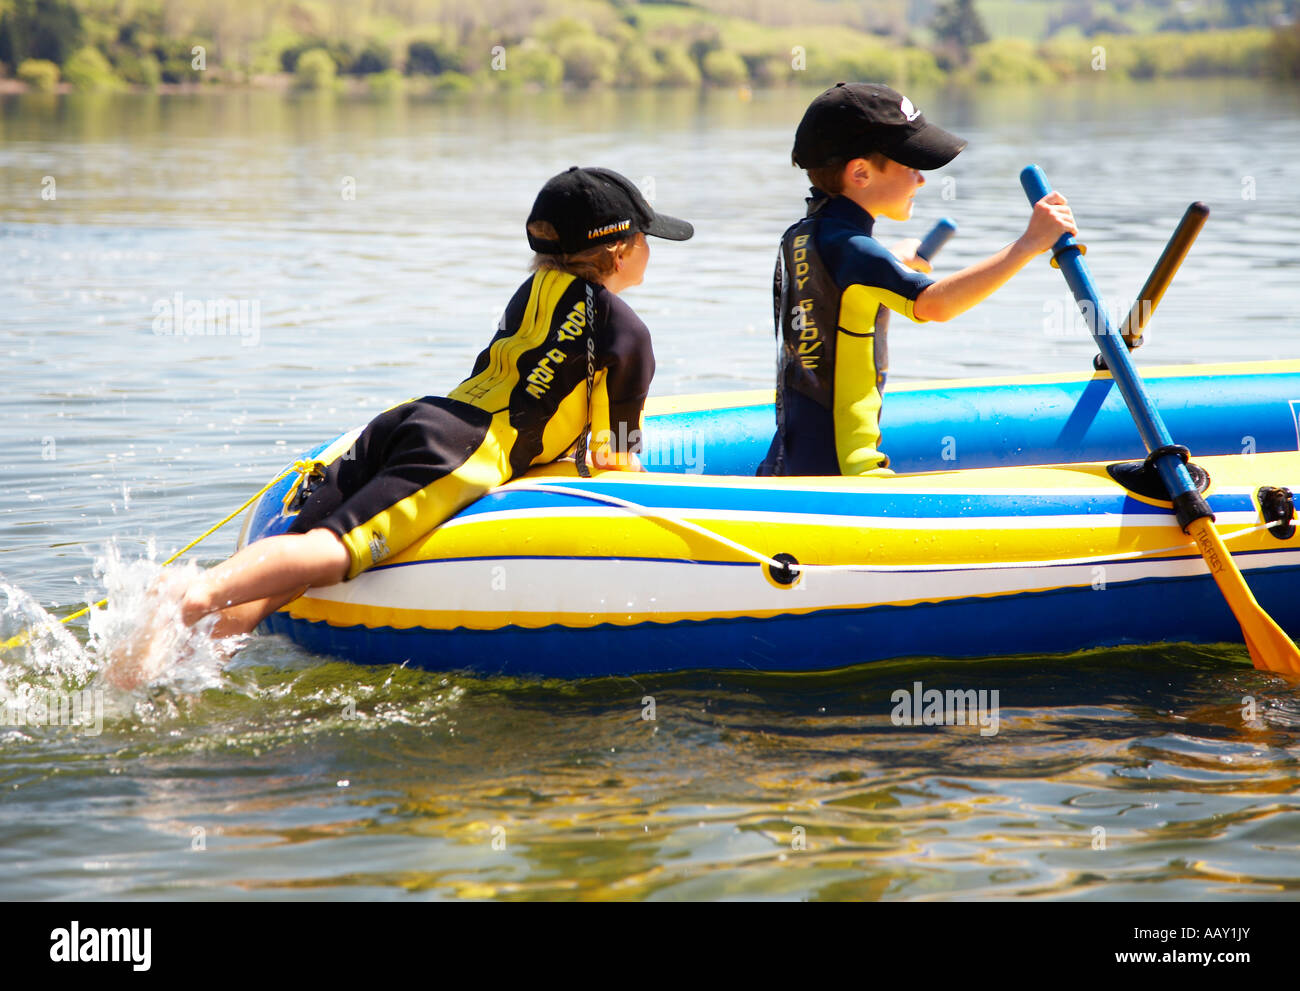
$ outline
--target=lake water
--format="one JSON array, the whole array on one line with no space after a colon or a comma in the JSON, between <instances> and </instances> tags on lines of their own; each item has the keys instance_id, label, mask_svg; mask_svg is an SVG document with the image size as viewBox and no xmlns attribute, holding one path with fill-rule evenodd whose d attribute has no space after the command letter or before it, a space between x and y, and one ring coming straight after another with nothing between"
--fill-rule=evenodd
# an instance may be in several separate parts
<instances>
[{"instance_id":1,"label":"lake water","mask_svg":"<svg viewBox=\"0 0 1300 991\"><path fill-rule=\"evenodd\" d=\"M1297 801L1300 705L1294 684L1250 669L1243 647L1109 650L1081 657L881 664L823 676L679 675L553 683L363 668L311 656L276 638L258 637L229 668L180 672L146 694L111 694L100 734L67 727L0 726L0 898L603 898L608 899L1295 898L1300 891ZM508 96L462 102L382 102L262 93L0 98L0 604L6 638L44 608L61 615L103 593L103 574L139 588L140 560L169 554L237 506L293 455L410 396L447 391L464 377L528 265L522 222L542 181L571 164L605 164L646 185L659 208L694 221L698 236L685 244L654 241L647 283L626 296L653 330L657 395L772 385L770 281L777 237L802 212L803 181L788 159L793 130L810 91ZM1300 225L1300 90L1219 82L909 94L930 118L969 139L970 149L930 179L910 224L880 223L882 237L920 236L942 214L962 227L937 264L940 275L992 252L1018 235L1028 214L1016 173L1034 160L1072 201L1102 293L1125 311L1188 202L1208 201L1212 218L1154 321L1138 365L1300 357L1295 231ZM1039 261L983 306L946 325L893 326L890 380L1086 369L1094 348L1058 321L1071 306L1059 274ZM0 656L0 699L98 684L84 618L63 643L43 642ZM890 693L915 682L1001 692L1000 732L892 726ZM155 333L159 304L178 297L256 305L255 335L191 337ZM206 566L230 553L235 523L189 555ZM656 720L642 719L644 696L655 697Z\"/></svg>"}]
</instances>

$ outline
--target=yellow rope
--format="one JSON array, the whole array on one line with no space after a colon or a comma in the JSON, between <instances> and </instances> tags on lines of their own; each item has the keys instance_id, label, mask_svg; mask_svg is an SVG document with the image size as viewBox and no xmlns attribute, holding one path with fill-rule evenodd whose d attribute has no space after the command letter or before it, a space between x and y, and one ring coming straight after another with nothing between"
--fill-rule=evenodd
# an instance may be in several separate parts
<instances>
[{"instance_id":1,"label":"yellow rope","mask_svg":"<svg viewBox=\"0 0 1300 991\"><path fill-rule=\"evenodd\" d=\"M296 471L300 473L299 481L315 470L320 462L297 460L274 478L235 510L209 529L166 559L163 563L164 568L236 517L262 496L289 473ZM37 628L31 627L0 644L0 651L5 651L27 643ZM65 624L90 612L92 608L100 608L108 603L106 598L99 601L92 606L88 606L60 619L60 623ZM290 488L291 493L297 489L296 485Z\"/></svg>"}]
</instances>

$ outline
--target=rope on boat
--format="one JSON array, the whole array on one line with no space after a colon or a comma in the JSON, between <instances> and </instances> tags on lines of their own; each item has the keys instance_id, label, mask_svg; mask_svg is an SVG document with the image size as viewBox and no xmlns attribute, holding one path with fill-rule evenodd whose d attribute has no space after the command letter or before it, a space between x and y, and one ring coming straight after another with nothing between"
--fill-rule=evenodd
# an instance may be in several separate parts
<instances>
[{"instance_id":1,"label":"rope on boat","mask_svg":"<svg viewBox=\"0 0 1300 991\"><path fill-rule=\"evenodd\" d=\"M666 522L690 531L776 570L833 572L902 572L1074 566L1151 557L1195 547L1193 540L1159 549L1068 559L993 563L931 564L896 566L857 564L794 564L778 560L673 513L648 507L613 495L565 486L528 482L516 482L509 485L510 491L532 491L581 498L614 506L644 518ZM278 474L239 507L209 529L166 559L163 566L171 563L241 513L287 475L296 471L299 475L298 484L291 488L291 495L319 463L311 459L296 461ZM1262 523L1220 538L1225 542L1280 525L1285 519ZM0 652L27 643L37 627L32 627L0 643ZM107 598L61 618L59 622L64 624L107 604Z\"/></svg>"},{"instance_id":2,"label":"rope on boat","mask_svg":"<svg viewBox=\"0 0 1300 991\"><path fill-rule=\"evenodd\" d=\"M1163 548L1056 560L949 564L883 565L855 564L811 564L782 562L669 511L648 507L610 494L565 486L528 482L509 484L510 491L531 491L570 496L608 504L645 518L669 523L681 527L738 552L759 563L778 570L800 571L889 572L941 571L1076 566L1153 557L1177 551L1195 549L1195 543L1190 537L1185 542ZM1262 523L1220 538L1225 542L1274 527L1284 520Z\"/></svg>"}]
</instances>

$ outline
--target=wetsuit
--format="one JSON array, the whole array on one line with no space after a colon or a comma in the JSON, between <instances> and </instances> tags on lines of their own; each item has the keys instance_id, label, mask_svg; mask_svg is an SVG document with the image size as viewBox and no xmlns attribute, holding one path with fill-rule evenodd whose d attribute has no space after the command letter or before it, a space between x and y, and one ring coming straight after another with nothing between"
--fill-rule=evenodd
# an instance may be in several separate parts
<instances>
[{"instance_id":1,"label":"wetsuit","mask_svg":"<svg viewBox=\"0 0 1300 991\"><path fill-rule=\"evenodd\" d=\"M536 465L560 459L591 428L596 447L627 455L639 449L641 412L655 367L648 329L627 304L604 288L556 271L542 271L524 283L509 302L495 337L475 362L473 373L446 397L427 397L402 404L379 415L363 430L353 448L323 469L323 476L311 484L290 533L324 527L339 536L350 554L349 579L405 548L494 487ZM595 347L589 375L587 319L588 288L596 315Z\"/></svg>"},{"instance_id":2,"label":"wetsuit","mask_svg":"<svg viewBox=\"0 0 1300 991\"><path fill-rule=\"evenodd\" d=\"M933 280L900 264L872 235L873 217L847 197L827 198L814 189L806 217L789 228L783 236L774 279L774 314L781 346L777 382L777 432L758 475L859 475L887 468L888 459L880 450L879 418L888 363L886 337L890 309L920 323L913 310L915 300Z\"/></svg>"}]
</instances>

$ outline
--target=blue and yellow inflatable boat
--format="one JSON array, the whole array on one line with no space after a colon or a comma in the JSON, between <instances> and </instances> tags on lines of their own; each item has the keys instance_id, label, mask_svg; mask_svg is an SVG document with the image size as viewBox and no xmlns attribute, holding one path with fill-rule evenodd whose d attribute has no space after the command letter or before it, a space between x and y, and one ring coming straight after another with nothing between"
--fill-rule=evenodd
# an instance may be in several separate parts
<instances>
[{"instance_id":1,"label":"blue and yellow inflatable boat","mask_svg":"<svg viewBox=\"0 0 1300 991\"><path fill-rule=\"evenodd\" d=\"M891 478L755 478L774 428L770 392L658 400L647 407L644 450L648 473L603 472L582 480L571 463L555 463L501 486L402 553L350 582L309 591L264 624L310 650L360 662L575 678L688 669L818 670L903 656L963 657L1055 653L1127 643L1240 641L1241 633L1193 542L1180 531L1160 490L1151 490L1135 465L1146 453L1108 373L892 385L881 421L895 476ZM1300 541L1289 518L1290 492L1300 487L1300 361L1148 369L1146 385L1170 428L1208 475L1205 492L1222 534L1261 605L1294 637L1300 633ZM240 544L286 530L284 498L295 478L286 477L249 511ZM355 431L303 456L327 463L349 449Z\"/></svg>"}]
</instances>

